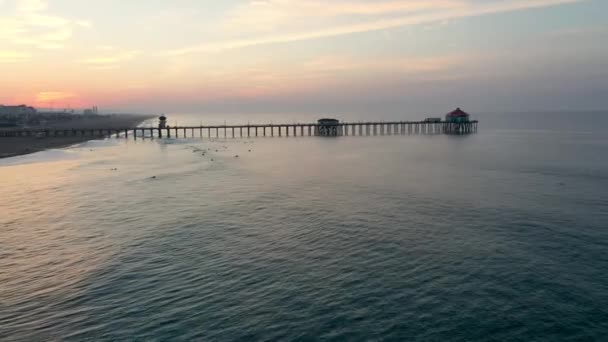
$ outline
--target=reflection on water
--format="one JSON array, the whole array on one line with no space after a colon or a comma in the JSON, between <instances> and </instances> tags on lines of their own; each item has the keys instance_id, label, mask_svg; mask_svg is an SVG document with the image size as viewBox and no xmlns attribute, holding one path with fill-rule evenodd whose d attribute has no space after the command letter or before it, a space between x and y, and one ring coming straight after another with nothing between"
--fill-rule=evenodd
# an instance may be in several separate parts
<instances>
[{"instance_id":1,"label":"reflection on water","mask_svg":"<svg viewBox=\"0 0 608 342\"><path fill-rule=\"evenodd\" d=\"M607 273L608 221L608 160L600 158L608 143L605 135L582 126L569 133L502 128L498 118L496 126L467 137L433 136L345 137L337 139L287 138L208 140L108 140L1 162L0 273L0 340L170 340L290 340L297 339L362 340L384 338L398 340L522 340L601 339L606 333Z\"/></svg>"}]
</instances>

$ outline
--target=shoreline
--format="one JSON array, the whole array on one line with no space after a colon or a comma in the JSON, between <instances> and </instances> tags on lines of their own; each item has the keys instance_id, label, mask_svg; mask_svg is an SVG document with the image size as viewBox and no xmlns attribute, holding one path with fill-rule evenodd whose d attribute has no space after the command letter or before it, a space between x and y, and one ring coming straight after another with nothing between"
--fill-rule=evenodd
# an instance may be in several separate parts
<instances>
[{"instance_id":1,"label":"shoreline","mask_svg":"<svg viewBox=\"0 0 608 342\"><path fill-rule=\"evenodd\" d=\"M99 139L99 137L81 136L70 136L68 137L51 137L47 138L29 137L6 137L0 138L0 159L15 157L34 153L50 149L64 148L88 141ZM135 128L145 121L155 116L131 115L113 115L90 119L68 123L61 123L48 127L52 128L69 129L78 129L82 128L95 129L106 128L110 129L127 128Z\"/></svg>"}]
</instances>

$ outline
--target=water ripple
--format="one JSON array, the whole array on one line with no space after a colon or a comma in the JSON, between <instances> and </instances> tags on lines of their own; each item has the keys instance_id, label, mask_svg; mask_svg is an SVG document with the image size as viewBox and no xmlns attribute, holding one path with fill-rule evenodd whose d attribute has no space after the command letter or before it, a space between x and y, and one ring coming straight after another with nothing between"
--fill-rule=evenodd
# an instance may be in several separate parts
<instances>
[{"instance_id":1,"label":"water ripple","mask_svg":"<svg viewBox=\"0 0 608 342\"><path fill-rule=\"evenodd\" d=\"M552 163L541 166L516 159L509 168L493 167L504 163L500 157L462 139L458 147L478 154L454 159L454 148L444 140L408 138L406 145L373 138L302 144L296 139L280 141L256 140L250 154L251 143L178 141L163 146L151 141L132 143L127 154L122 144L112 144L96 155L81 151L77 165L71 160L52 164L5 165L0 172L30 174L28 180L9 185L2 203L8 214L0 218L3 235L0 239L0 340L161 340L256 341L292 340L507 341L601 340L608 331L608 283L603 275L608 272L606 194L602 189L604 165L590 165L587 172L576 171L584 161L576 159L563 163L557 171ZM191 149L219 148L212 162ZM328 165L327 156L342 153L339 165ZM567 180L567 186L547 181L547 177Z\"/></svg>"}]
</instances>

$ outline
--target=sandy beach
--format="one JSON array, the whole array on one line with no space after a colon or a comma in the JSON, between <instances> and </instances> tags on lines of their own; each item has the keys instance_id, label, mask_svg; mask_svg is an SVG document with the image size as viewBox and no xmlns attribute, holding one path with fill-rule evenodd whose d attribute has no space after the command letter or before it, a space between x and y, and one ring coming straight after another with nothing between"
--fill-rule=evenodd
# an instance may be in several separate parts
<instances>
[{"instance_id":1,"label":"sandy beach","mask_svg":"<svg viewBox=\"0 0 608 342\"><path fill-rule=\"evenodd\" d=\"M5 158L32 153L52 148L60 148L87 141L92 139L92 137L70 136L68 137L50 137L46 138L36 137L6 137L0 138L0 158ZM152 116L136 115L126 115L121 115L101 116L72 121L49 124L44 128L63 129L110 129L135 128L144 121L150 119Z\"/></svg>"}]
</instances>

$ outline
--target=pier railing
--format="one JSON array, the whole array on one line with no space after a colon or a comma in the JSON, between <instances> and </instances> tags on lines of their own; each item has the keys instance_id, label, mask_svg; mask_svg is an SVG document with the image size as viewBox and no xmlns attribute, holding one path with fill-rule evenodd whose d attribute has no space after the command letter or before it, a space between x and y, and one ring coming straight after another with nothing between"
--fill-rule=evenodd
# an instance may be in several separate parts
<instances>
[{"instance_id":1,"label":"pier railing","mask_svg":"<svg viewBox=\"0 0 608 342\"><path fill-rule=\"evenodd\" d=\"M262 137L319 136L373 136L396 135L429 134L467 134L476 133L478 128L478 121L458 122L434 121L392 121L388 122L343 122L331 125L327 125L315 123L269 124L227 125L157 127L144 127L113 129L22 129L0 129L0 137L31 137L42 138L65 137L104 137L111 136L136 139L141 138L239 138Z\"/></svg>"}]
</instances>

